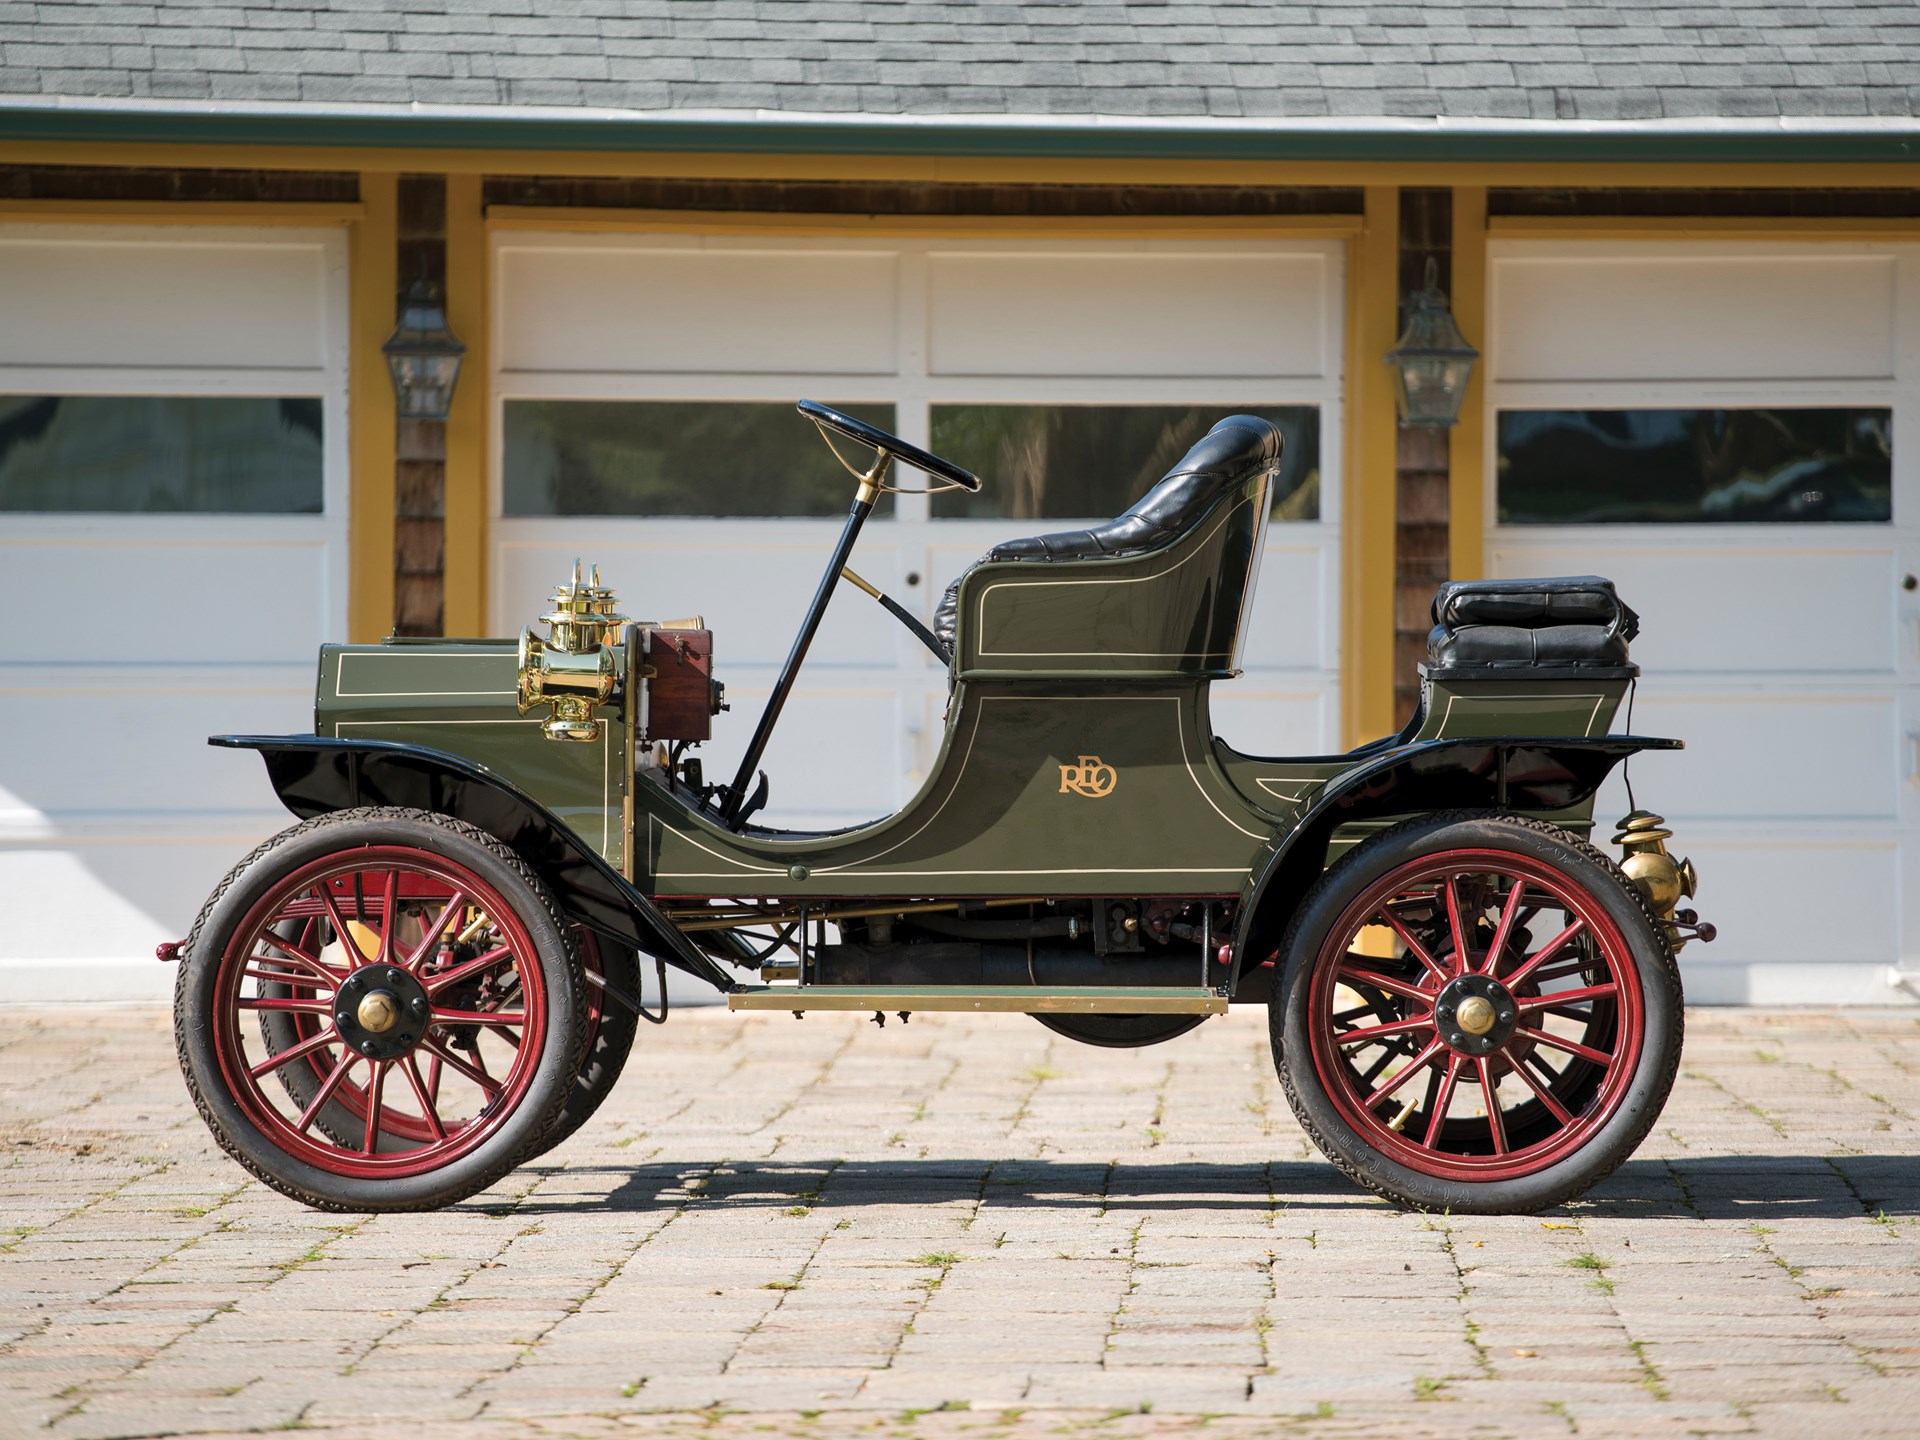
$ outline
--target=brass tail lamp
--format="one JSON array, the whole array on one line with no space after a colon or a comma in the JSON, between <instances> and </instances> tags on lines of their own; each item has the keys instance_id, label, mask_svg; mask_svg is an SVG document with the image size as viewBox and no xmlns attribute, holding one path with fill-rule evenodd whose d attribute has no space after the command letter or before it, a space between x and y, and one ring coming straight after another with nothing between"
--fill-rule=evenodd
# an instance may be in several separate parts
<instances>
[{"instance_id":1,"label":"brass tail lamp","mask_svg":"<svg viewBox=\"0 0 1920 1440\"><path fill-rule=\"evenodd\" d=\"M594 711L612 697L618 682L614 636L628 618L614 612L614 591L601 585L597 565L583 582L580 562L576 560L571 580L557 587L550 598L554 609L539 619L549 627L549 636L541 639L530 626L523 630L519 643L517 691L519 712L525 714L543 703L551 712L541 728L548 739L589 743L598 738L600 722Z\"/></svg>"},{"instance_id":2,"label":"brass tail lamp","mask_svg":"<svg viewBox=\"0 0 1920 1440\"><path fill-rule=\"evenodd\" d=\"M1621 869L1664 927L1675 950L1692 938L1709 944L1716 936L1716 927L1701 921L1693 910L1677 908L1681 900L1695 896L1697 889L1697 872L1689 858L1674 859L1664 843L1673 837L1663 816L1637 808L1620 821L1612 842L1622 848Z\"/></svg>"}]
</instances>

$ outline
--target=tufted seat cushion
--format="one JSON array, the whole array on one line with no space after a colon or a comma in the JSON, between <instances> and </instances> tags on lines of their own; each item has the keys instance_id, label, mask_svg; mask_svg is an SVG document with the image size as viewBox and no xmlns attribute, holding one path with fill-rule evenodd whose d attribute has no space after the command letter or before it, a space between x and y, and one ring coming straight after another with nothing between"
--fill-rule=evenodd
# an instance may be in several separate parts
<instances>
[{"instance_id":1,"label":"tufted seat cushion","mask_svg":"<svg viewBox=\"0 0 1920 1440\"><path fill-rule=\"evenodd\" d=\"M1094 528L1052 533L1006 541L994 546L977 564L1004 561L1052 561L1115 558L1157 549L1194 524L1237 484L1278 462L1283 444L1282 432L1268 420L1237 414L1218 422L1144 497L1115 520ZM954 650L960 587L971 568L949 586L935 614L934 632L950 651Z\"/></svg>"},{"instance_id":2,"label":"tufted seat cushion","mask_svg":"<svg viewBox=\"0 0 1920 1440\"><path fill-rule=\"evenodd\" d=\"M1433 600L1427 663L1435 671L1493 671L1542 668L1569 668L1584 671L1630 669L1628 644L1638 632L1638 616L1617 597L1612 582L1596 575L1531 579L1458 581L1443 585Z\"/></svg>"}]
</instances>

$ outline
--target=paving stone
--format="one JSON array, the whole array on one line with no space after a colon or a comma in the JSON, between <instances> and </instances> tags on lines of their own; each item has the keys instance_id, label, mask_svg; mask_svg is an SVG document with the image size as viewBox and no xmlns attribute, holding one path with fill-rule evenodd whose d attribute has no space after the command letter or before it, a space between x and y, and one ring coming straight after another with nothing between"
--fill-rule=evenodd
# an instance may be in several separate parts
<instances>
[{"instance_id":1,"label":"paving stone","mask_svg":"<svg viewBox=\"0 0 1920 1440\"><path fill-rule=\"evenodd\" d=\"M853 1434L911 1419L916 1440L1045 1435L1086 1426L1126 1439L1184 1434L1263 1438L1298 1421L1329 1437L1610 1436L1909 1437L1920 1408L1920 1084L1920 1013L1695 1012L1682 1081L1648 1145L1591 1197L1542 1217L1405 1215L1349 1187L1288 1119L1270 1068L1263 1016L1237 1013L1164 1050L1085 1050L1015 1018L918 1017L907 1029L814 1015L803 1024L691 1009L642 1039L622 1086L573 1141L474 1200L433 1215L366 1217L311 1213L250 1182L207 1138L180 1088L165 1015L140 1009L0 1010L0 1432L101 1440L169 1434L250 1435L290 1424L355 1440L531 1440Z\"/></svg>"}]
</instances>

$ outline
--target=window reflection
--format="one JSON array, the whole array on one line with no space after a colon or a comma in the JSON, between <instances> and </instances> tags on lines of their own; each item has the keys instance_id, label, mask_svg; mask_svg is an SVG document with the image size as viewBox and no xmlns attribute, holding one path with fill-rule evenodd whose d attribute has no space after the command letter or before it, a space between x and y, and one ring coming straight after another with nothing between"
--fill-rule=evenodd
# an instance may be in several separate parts
<instances>
[{"instance_id":1,"label":"window reflection","mask_svg":"<svg viewBox=\"0 0 1920 1440\"><path fill-rule=\"evenodd\" d=\"M1885 408L1770 408L1749 409L1505 411L1498 415L1497 507L1503 524L1814 522L1883 522L1891 519L1891 411Z\"/></svg>"},{"instance_id":2,"label":"window reflection","mask_svg":"<svg viewBox=\"0 0 1920 1440\"><path fill-rule=\"evenodd\" d=\"M934 518L1081 519L1118 516L1142 496L1217 422L1233 413L1253 413L1278 423L1286 441L1270 514L1277 520L1319 519L1319 410L1312 406L1208 406L935 405L932 409L932 450L983 476L980 494L950 493L936 496L931 505Z\"/></svg>"},{"instance_id":3,"label":"window reflection","mask_svg":"<svg viewBox=\"0 0 1920 1440\"><path fill-rule=\"evenodd\" d=\"M324 438L321 400L314 398L143 396L0 396L0 511L90 513L315 514L322 511Z\"/></svg>"},{"instance_id":4,"label":"window reflection","mask_svg":"<svg viewBox=\"0 0 1920 1440\"><path fill-rule=\"evenodd\" d=\"M522 399L504 403L503 506L506 515L762 517L843 516L852 502L856 483L790 402L588 401ZM893 405L825 402L885 431L894 430ZM872 453L836 435L835 440L852 463L866 465ZM874 515L892 514L892 496L882 496Z\"/></svg>"}]
</instances>

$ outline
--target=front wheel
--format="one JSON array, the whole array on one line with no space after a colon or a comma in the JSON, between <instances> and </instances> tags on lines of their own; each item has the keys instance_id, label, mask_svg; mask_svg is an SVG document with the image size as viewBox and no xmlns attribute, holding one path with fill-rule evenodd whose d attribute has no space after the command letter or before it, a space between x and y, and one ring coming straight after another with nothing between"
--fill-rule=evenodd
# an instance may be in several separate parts
<instances>
[{"instance_id":1,"label":"front wheel","mask_svg":"<svg viewBox=\"0 0 1920 1440\"><path fill-rule=\"evenodd\" d=\"M1604 855L1563 829L1523 817L1440 815L1409 821L1371 839L1323 876L1305 899L1282 945L1283 975L1270 1012L1279 1075L1298 1119L1327 1156L1357 1182L1406 1207L1479 1213L1531 1212L1570 1200L1612 1172L1644 1139L1665 1102L1679 1063L1682 1032L1681 985L1671 949L1634 889Z\"/></svg>"},{"instance_id":2,"label":"front wheel","mask_svg":"<svg viewBox=\"0 0 1920 1440\"><path fill-rule=\"evenodd\" d=\"M303 822L263 845L231 872L204 908L186 944L176 991L175 1035L183 1072L201 1114L227 1152L274 1189L318 1208L371 1211L415 1210L450 1204L492 1184L537 1149L558 1121L581 1065L589 1009L573 933L543 883L508 846L468 824L426 812L382 807L341 812Z\"/></svg>"}]
</instances>

